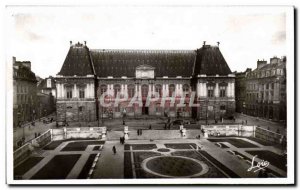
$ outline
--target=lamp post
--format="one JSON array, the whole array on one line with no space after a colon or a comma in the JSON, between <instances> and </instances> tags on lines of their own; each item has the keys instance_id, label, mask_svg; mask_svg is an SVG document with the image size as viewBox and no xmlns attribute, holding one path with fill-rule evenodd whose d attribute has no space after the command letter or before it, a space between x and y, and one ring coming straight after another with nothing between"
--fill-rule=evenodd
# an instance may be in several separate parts
<instances>
[{"instance_id":1,"label":"lamp post","mask_svg":"<svg viewBox=\"0 0 300 190\"><path fill-rule=\"evenodd\" d=\"M23 110L21 107L21 110L17 113L18 115L18 119L19 127L21 127L22 127L22 135L22 141L26 140L25 139L25 129L24 125L23 128L22 126L23 120L24 119L23 116Z\"/></svg>"},{"instance_id":2,"label":"lamp post","mask_svg":"<svg viewBox=\"0 0 300 190\"><path fill-rule=\"evenodd\" d=\"M206 100L206 126L208 123L208 97Z\"/></svg>"}]
</instances>

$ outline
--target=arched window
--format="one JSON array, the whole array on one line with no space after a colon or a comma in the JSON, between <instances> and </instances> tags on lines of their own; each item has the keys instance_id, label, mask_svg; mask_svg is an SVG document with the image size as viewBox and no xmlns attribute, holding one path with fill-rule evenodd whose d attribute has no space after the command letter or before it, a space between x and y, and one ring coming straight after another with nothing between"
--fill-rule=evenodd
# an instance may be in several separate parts
<instances>
[{"instance_id":1,"label":"arched window","mask_svg":"<svg viewBox=\"0 0 300 190\"><path fill-rule=\"evenodd\" d=\"M142 97L147 97L148 96L148 92L149 88L148 85L144 85L146 84L142 85L141 89L142 91Z\"/></svg>"},{"instance_id":2,"label":"arched window","mask_svg":"<svg viewBox=\"0 0 300 190\"><path fill-rule=\"evenodd\" d=\"M127 87L128 91L128 98L130 98L134 97L135 93L135 86L134 85L130 85Z\"/></svg>"},{"instance_id":3,"label":"arched window","mask_svg":"<svg viewBox=\"0 0 300 190\"><path fill-rule=\"evenodd\" d=\"M162 86L160 84L156 84L158 85L155 85L155 92L159 94L159 97L163 96L162 95Z\"/></svg>"},{"instance_id":4,"label":"arched window","mask_svg":"<svg viewBox=\"0 0 300 190\"><path fill-rule=\"evenodd\" d=\"M169 87L169 97L173 97L172 96L175 91L175 85L174 84L170 84Z\"/></svg>"},{"instance_id":5,"label":"arched window","mask_svg":"<svg viewBox=\"0 0 300 190\"><path fill-rule=\"evenodd\" d=\"M119 84L115 84L117 85L114 85L113 89L114 87L114 96L117 97L117 94L120 93L121 89L121 86Z\"/></svg>"}]
</instances>

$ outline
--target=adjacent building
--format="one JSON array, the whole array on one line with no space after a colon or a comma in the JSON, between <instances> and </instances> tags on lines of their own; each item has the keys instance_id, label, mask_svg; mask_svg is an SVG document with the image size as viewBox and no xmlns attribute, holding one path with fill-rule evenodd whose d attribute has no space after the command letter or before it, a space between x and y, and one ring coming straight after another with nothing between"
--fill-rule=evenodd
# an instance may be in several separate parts
<instances>
[{"instance_id":1,"label":"adjacent building","mask_svg":"<svg viewBox=\"0 0 300 190\"><path fill-rule=\"evenodd\" d=\"M245 112L246 100L246 74L252 71L252 69L248 68L247 67L246 71L242 72L235 72L236 79L235 81L236 87L235 85L235 89L236 107L236 112L240 113L244 113Z\"/></svg>"},{"instance_id":2,"label":"adjacent building","mask_svg":"<svg viewBox=\"0 0 300 190\"><path fill-rule=\"evenodd\" d=\"M258 117L275 120L277 121L282 120L286 120L286 112L287 114L286 105L286 56L280 58L276 57L271 58L269 63L265 60L258 60L256 69L252 71L245 71L245 80L246 86L245 93L246 97L245 100L241 100L237 99L237 105L243 105L243 102L245 102L242 111L246 114ZM240 92L238 96L242 96L244 92Z\"/></svg>"},{"instance_id":3,"label":"adjacent building","mask_svg":"<svg viewBox=\"0 0 300 190\"><path fill-rule=\"evenodd\" d=\"M56 108L56 87L54 78L51 76L48 77L40 80L38 84L38 93L37 95L38 99L38 103L37 112L39 116L39 117L43 117L55 112Z\"/></svg>"},{"instance_id":4,"label":"adjacent building","mask_svg":"<svg viewBox=\"0 0 300 190\"><path fill-rule=\"evenodd\" d=\"M36 117L37 93L37 81L35 75L35 73L31 71L31 61L16 61L16 57L13 57L13 115L14 119L13 123L14 127L20 126L22 123L34 120Z\"/></svg>"},{"instance_id":5,"label":"adjacent building","mask_svg":"<svg viewBox=\"0 0 300 190\"><path fill-rule=\"evenodd\" d=\"M55 98L56 98L56 86L54 77L50 76L44 79L41 79L39 83L38 84L38 89L40 93L51 95Z\"/></svg>"},{"instance_id":6,"label":"adjacent building","mask_svg":"<svg viewBox=\"0 0 300 190\"><path fill-rule=\"evenodd\" d=\"M219 48L219 42L217 46L206 45L204 42L202 47L196 50L135 50L113 49L89 49L86 44L79 43L74 44L70 41L70 48L60 71L55 78L57 94L56 95L57 121L94 121L98 119L110 117L114 118L123 117L139 117L145 115L154 116L183 117L192 117L198 119L216 119L231 116L235 110L235 76L231 71ZM147 98L154 96L154 94L156 99L147 104ZM137 103L131 104L130 100L136 97L139 101ZM125 97L130 98L119 102L115 102L119 99ZM191 102L197 106L190 107ZM196 92L194 97L192 92Z\"/></svg>"}]
</instances>

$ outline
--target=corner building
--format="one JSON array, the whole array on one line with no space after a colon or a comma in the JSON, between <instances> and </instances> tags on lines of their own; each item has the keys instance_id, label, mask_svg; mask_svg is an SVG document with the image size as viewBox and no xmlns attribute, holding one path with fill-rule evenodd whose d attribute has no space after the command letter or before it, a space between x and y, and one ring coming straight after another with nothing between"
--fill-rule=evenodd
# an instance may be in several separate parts
<instances>
[{"instance_id":1,"label":"corner building","mask_svg":"<svg viewBox=\"0 0 300 190\"><path fill-rule=\"evenodd\" d=\"M70 48L65 60L60 71L56 76L57 102L57 117L58 121L93 121L104 118L119 118L124 116L129 117L139 117L144 115L148 115L152 117L158 116L179 117L192 117L198 119L218 119L222 117L227 117L232 115L235 109L235 76L231 71L222 55L218 46L203 45L200 49L194 50L129 50L107 49L89 49L86 44L77 43L73 45L70 41ZM146 99L149 94L159 94L158 99L147 105ZM118 93L120 98L128 96L129 100L120 102L115 108L114 104ZM135 104L129 106L130 101L135 95L141 99L141 104ZM196 107L189 107L190 102L200 105ZM174 97L175 101L174 106L168 97ZM180 99L184 99L184 106L179 106ZM110 104L110 106L102 106L101 101ZM192 99L191 92L196 92L195 98ZM106 94L103 99L100 98L102 94ZM162 107L162 101L166 103Z\"/></svg>"}]
</instances>

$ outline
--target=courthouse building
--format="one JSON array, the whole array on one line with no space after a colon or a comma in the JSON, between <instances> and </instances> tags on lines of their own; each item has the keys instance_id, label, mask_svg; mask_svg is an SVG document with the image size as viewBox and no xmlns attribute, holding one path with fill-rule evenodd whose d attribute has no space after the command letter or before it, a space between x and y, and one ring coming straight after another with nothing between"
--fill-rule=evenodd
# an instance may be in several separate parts
<instances>
[{"instance_id":1,"label":"courthouse building","mask_svg":"<svg viewBox=\"0 0 300 190\"><path fill-rule=\"evenodd\" d=\"M219 42L217 46L206 45L205 41L202 47L196 50L135 50L113 49L89 49L86 44L77 43L73 45L70 41L70 48L60 71L55 78L56 82L57 96L56 109L57 107L57 120L62 122L67 121L94 121L98 119L111 117L116 118L125 116L128 117L139 117L143 115L148 115L152 117L158 116L179 117L192 117L198 119L219 119L223 117L231 116L235 110L235 76L231 71L226 62L219 48ZM148 95L151 97L156 93L160 96L148 105L146 99ZM129 99L114 106L118 93L120 98L129 97ZM141 103L136 103L130 106L130 99L137 96ZM190 102L200 106L189 107ZM174 106L170 97L174 97L175 101ZM99 103L104 102L110 106L104 106ZM196 94L194 99L191 92L195 92ZM184 101L180 105L180 98ZM104 96L104 100L100 98Z\"/></svg>"},{"instance_id":2,"label":"courthouse building","mask_svg":"<svg viewBox=\"0 0 300 190\"><path fill-rule=\"evenodd\" d=\"M246 87L245 92L240 92L246 95L243 106L243 113L254 116L268 119L277 120L286 120L286 112L287 114L286 105L286 58L285 56L281 58L274 57L270 59L270 64L265 60L258 60L256 69L252 71L247 71L244 76L245 83ZM241 102L237 102L237 104L242 104Z\"/></svg>"}]
</instances>

